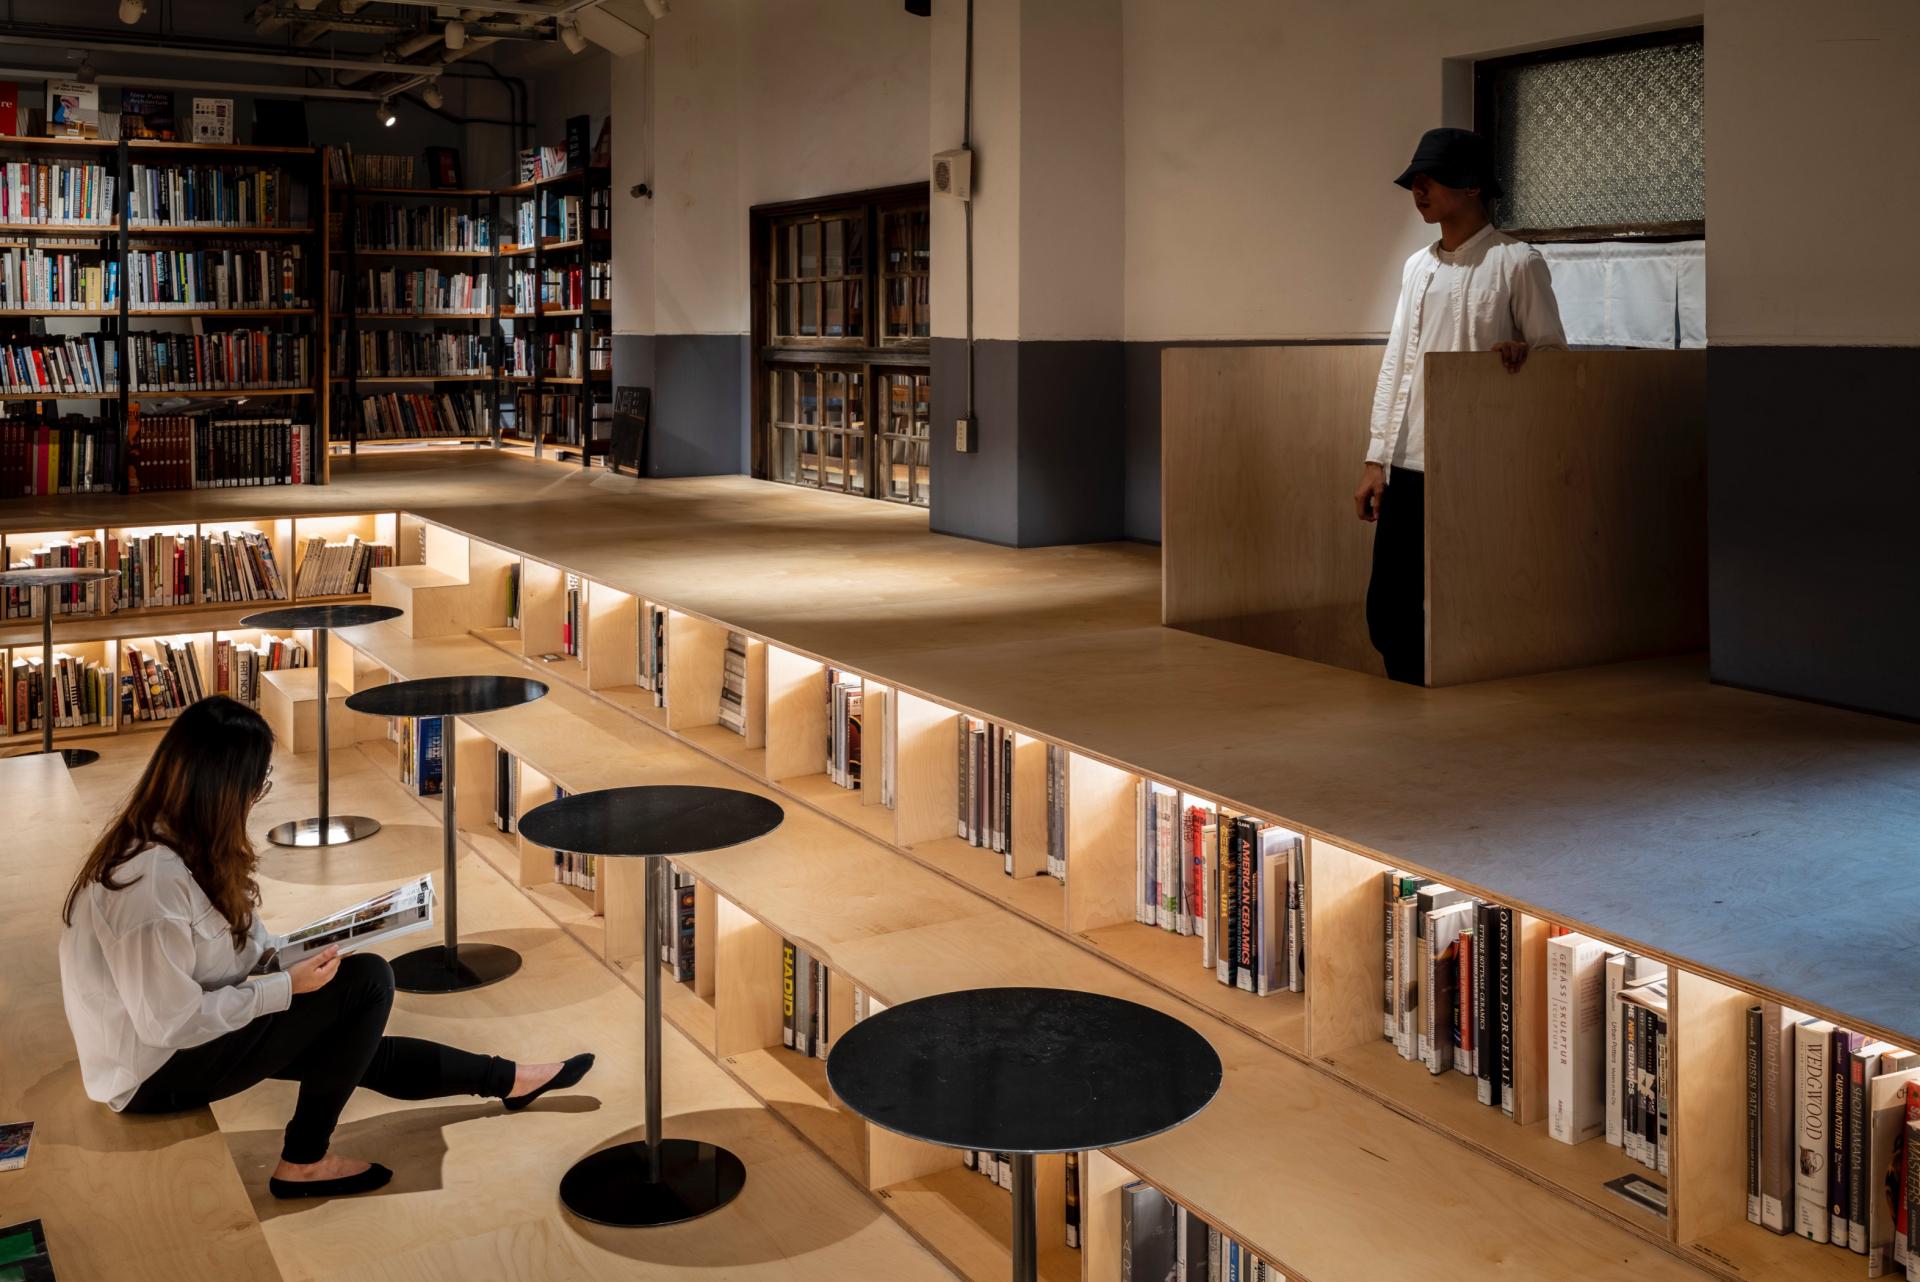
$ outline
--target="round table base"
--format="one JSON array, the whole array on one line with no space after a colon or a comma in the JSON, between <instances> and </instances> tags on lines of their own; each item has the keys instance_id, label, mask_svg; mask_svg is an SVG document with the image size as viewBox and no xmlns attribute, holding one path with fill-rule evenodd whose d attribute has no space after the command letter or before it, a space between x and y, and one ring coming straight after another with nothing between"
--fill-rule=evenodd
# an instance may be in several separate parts
<instances>
[{"instance_id":1,"label":"round table base","mask_svg":"<svg viewBox=\"0 0 1920 1282\"><path fill-rule=\"evenodd\" d=\"M592 1154L573 1165L561 1179L560 1200L574 1216L594 1223L617 1227L652 1227L678 1223L701 1217L728 1204L741 1192L747 1176L742 1161L727 1149L693 1140L669 1137L662 1141L660 1183L648 1182L648 1146L646 1141L623 1143Z\"/></svg>"},{"instance_id":2,"label":"round table base","mask_svg":"<svg viewBox=\"0 0 1920 1282\"><path fill-rule=\"evenodd\" d=\"M71 769L93 764L99 760L99 752L90 749L80 748L55 748L50 754L43 749L35 749L8 754L13 757L49 755L58 755L64 758L66 766Z\"/></svg>"},{"instance_id":3,"label":"round table base","mask_svg":"<svg viewBox=\"0 0 1920 1282\"><path fill-rule=\"evenodd\" d=\"M379 821L364 815L329 816L324 829L317 817L277 824L268 834L268 841L277 846L296 848L314 848L344 845L369 837L382 830Z\"/></svg>"},{"instance_id":4,"label":"round table base","mask_svg":"<svg viewBox=\"0 0 1920 1282\"><path fill-rule=\"evenodd\" d=\"M444 944L418 949L391 960L396 990L410 993L450 993L483 987L509 977L520 968L522 959L514 950L496 945L480 943L459 943L456 953L450 953Z\"/></svg>"}]
</instances>

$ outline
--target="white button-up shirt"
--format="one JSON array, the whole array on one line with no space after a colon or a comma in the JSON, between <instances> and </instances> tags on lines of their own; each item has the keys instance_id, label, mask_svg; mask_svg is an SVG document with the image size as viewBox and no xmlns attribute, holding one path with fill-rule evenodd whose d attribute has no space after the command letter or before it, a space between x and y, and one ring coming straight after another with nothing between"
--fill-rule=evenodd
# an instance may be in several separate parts
<instances>
[{"instance_id":1,"label":"white button-up shirt","mask_svg":"<svg viewBox=\"0 0 1920 1282\"><path fill-rule=\"evenodd\" d=\"M1537 250L1488 224L1452 252L1436 243L1415 252L1405 263L1401 290L1373 399L1367 462L1424 472L1424 356L1435 351L1487 351L1497 342L1521 339L1537 350L1566 348L1565 338L1547 264Z\"/></svg>"},{"instance_id":2,"label":"white button-up shirt","mask_svg":"<svg viewBox=\"0 0 1920 1282\"><path fill-rule=\"evenodd\" d=\"M291 978L286 972L251 976L264 951L281 943L254 917L249 939L236 950L227 918L209 900L177 854L165 847L154 847L121 864L112 877L124 889L112 890L94 881L75 900L72 924L63 931L59 947L64 1002L88 1096L119 1111L177 1049L204 1044L263 1015L288 1009L292 997Z\"/></svg>"}]
</instances>

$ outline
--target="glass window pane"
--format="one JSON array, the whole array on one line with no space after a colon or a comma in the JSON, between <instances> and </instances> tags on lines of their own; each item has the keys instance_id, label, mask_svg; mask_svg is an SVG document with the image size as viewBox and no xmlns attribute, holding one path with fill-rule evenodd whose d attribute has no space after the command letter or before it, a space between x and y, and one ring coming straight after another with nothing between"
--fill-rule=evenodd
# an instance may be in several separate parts
<instances>
[{"instance_id":1,"label":"glass window pane","mask_svg":"<svg viewBox=\"0 0 1920 1282\"><path fill-rule=\"evenodd\" d=\"M832 277L843 275L845 268L845 220L833 219L824 224L825 243L822 275Z\"/></svg>"},{"instance_id":2,"label":"glass window pane","mask_svg":"<svg viewBox=\"0 0 1920 1282\"><path fill-rule=\"evenodd\" d=\"M865 334L862 302L864 291L864 282L858 278L850 278L840 285L845 301L846 335L860 337Z\"/></svg>"},{"instance_id":3,"label":"glass window pane","mask_svg":"<svg viewBox=\"0 0 1920 1282\"><path fill-rule=\"evenodd\" d=\"M774 479L791 483L798 479L798 464L797 433L787 429L777 428L773 430L772 470Z\"/></svg>"},{"instance_id":4,"label":"glass window pane","mask_svg":"<svg viewBox=\"0 0 1920 1282\"><path fill-rule=\"evenodd\" d=\"M818 374L809 370L795 373L798 403L794 421L803 424L815 424L819 423L818 382Z\"/></svg>"},{"instance_id":5,"label":"glass window pane","mask_svg":"<svg viewBox=\"0 0 1920 1282\"><path fill-rule=\"evenodd\" d=\"M775 280L792 278L794 263L794 252L797 242L797 232L792 226L775 229L774 235L775 256L774 267Z\"/></svg>"},{"instance_id":6,"label":"glass window pane","mask_svg":"<svg viewBox=\"0 0 1920 1282\"><path fill-rule=\"evenodd\" d=\"M846 274L853 276L863 275L866 271L865 256L865 218L847 219L845 223L846 235Z\"/></svg>"},{"instance_id":7,"label":"glass window pane","mask_svg":"<svg viewBox=\"0 0 1920 1282\"><path fill-rule=\"evenodd\" d=\"M817 283L808 283L799 286L799 299L797 319L793 332L798 335L808 337L819 336L819 321L820 287Z\"/></svg>"},{"instance_id":8,"label":"glass window pane","mask_svg":"<svg viewBox=\"0 0 1920 1282\"><path fill-rule=\"evenodd\" d=\"M802 277L817 277L820 273L820 256L821 228L817 222L808 222L799 227L800 234L798 264L798 275Z\"/></svg>"},{"instance_id":9,"label":"glass window pane","mask_svg":"<svg viewBox=\"0 0 1920 1282\"><path fill-rule=\"evenodd\" d=\"M825 311L822 334L827 337L844 337L848 332L844 304L844 283L832 282L822 286Z\"/></svg>"},{"instance_id":10,"label":"glass window pane","mask_svg":"<svg viewBox=\"0 0 1920 1282\"><path fill-rule=\"evenodd\" d=\"M849 492L866 493L865 438L864 433L854 432L845 435L845 487Z\"/></svg>"},{"instance_id":11,"label":"glass window pane","mask_svg":"<svg viewBox=\"0 0 1920 1282\"><path fill-rule=\"evenodd\" d=\"M914 293L912 316L912 334L916 337L928 337L930 333L930 277L924 275L915 278L912 282Z\"/></svg>"},{"instance_id":12,"label":"glass window pane","mask_svg":"<svg viewBox=\"0 0 1920 1282\"><path fill-rule=\"evenodd\" d=\"M774 327L775 333L780 336L790 336L796 332L797 316L797 287L790 284L775 285Z\"/></svg>"}]
</instances>

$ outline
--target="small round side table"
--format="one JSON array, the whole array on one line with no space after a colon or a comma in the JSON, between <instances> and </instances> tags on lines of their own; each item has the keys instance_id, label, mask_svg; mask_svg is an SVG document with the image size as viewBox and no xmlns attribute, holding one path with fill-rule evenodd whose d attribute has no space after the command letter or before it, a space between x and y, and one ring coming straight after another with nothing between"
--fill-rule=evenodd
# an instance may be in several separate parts
<instances>
[{"instance_id":1,"label":"small round side table","mask_svg":"<svg viewBox=\"0 0 1920 1282\"><path fill-rule=\"evenodd\" d=\"M31 567L15 569L0 569L0 588L23 587L39 589L42 621L42 731L40 748L11 754L17 756L54 753L53 736L54 711L51 696L54 666L53 637L53 589L62 586L94 584L119 577L117 572L99 568L73 567ZM69 768L90 765L100 756L94 749L66 748L59 750Z\"/></svg>"}]
</instances>

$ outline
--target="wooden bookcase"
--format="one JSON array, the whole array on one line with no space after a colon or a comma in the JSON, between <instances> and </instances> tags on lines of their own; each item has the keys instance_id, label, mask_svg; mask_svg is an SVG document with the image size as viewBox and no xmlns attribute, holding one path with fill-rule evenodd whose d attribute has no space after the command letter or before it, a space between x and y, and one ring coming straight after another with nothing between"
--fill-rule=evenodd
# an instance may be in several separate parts
<instances>
[{"instance_id":1,"label":"wooden bookcase","mask_svg":"<svg viewBox=\"0 0 1920 1282\"><path fill-rule=\"evenodd\" d=\"M878 755L866 755L860 788L840 788L826 775L830 660L749 633L746 737L713 724L729 625L582 575L583 662L544 665L532 612L524 632L475 625L471 639L417 644L391 624L364 632L366 656L398 676L431 676L446 668L538 673L554 687L547 700L483 720L484 734L516 755L521 810L553 792L630 783L636 773L742 787L777 798L788 810L778 858L721 850L686 861L697 880L695 982L668 985L666 1016L964 1277L997 1279L1006 1270L1006 1194L946 1152L876 1130L838 1108L818 1066L780 1048L779 941L791 938L829 966L835 981L890 1002L970 984L1038 982L1124 993L1180 1014L1220 1048L1228 1075L1219 1100L1186 1128L1124 1149L1086 1155L1081 1170L1082 1248L1043 1238L1043 1274L1060 1281L1119 1282L1118 1190L1144 1178L1291 1276L1341 1277L1341 1261L1368 1258L1385 1276L1418 1265L1460 1273L1498 1261L1531 1277L1559 1267L1612 1278L1854 1278L1866 1269L1861 1257L1765 1232L1745 1222L1745 1011L1762 997L1727 977L1703 975L1623 939L1610 942L1668 968L1672 1170L1660 1178L1600 1139L1569 1146L1546 1135L1546 953L1553 917L1518 905L1516 1115L1477 1103L1472 1082L1401 1059L1381 1036L1383 877L1391 861L1328 833L1305 832L1305 991L1259 997L1221 985L1199 963L1199 941L1135 922L1137 797L1153 776L1026 726L1012 726L1014 843L1025 875L1044 824L1046 749L1067 752L1067 877L1005 875L1001 856L955 839L960 720L992 712L951 706L873 674L839 669L885 699L887 725L863 727L865 754L894 739L893 805L877 795ZM473 846L528 890L549 915L637 987L637 899L616 860L591 900L550 885L550 855L479 831ZM1375 1187L1407 1224L1450 1219L1479 1229L1459 1240L1374 1241L1378 1207L1353 1223L1355 1189ZM651 609L666 610L666 708L637 684L638 632ZM1658 1215L1605 1187L1626 1174L1666 1187L1670 1211ZM519 557L524 584L549 596L566 569ZM1041 1232L1054 1231L1059 1163L1042 1183ZM423 521L446 546L517 555ZM1283 822L1220 797L1183 790L1187 802ZM1270 1147L1276 1129L1311 1147L1297 1163ZM468 769L466 787L492 787L491 769ZM480 728L462 725L455 743L480 742Z\"/></svg>"}]
</instances>

